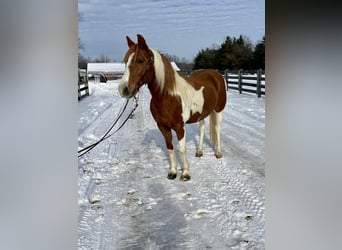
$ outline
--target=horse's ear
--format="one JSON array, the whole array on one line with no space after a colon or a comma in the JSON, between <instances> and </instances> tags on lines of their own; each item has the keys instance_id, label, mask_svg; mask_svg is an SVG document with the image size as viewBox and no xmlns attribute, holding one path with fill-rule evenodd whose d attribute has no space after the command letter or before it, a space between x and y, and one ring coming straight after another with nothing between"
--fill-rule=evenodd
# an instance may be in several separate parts
<instances>
[{"instance_id":1,"label":"horse's ear","mask_svg":"<svg viewBox=\"0 0 342 250\"><path fill-rule=\"evenodd\" d=\"M136 44L127 36L126 37L127 43L129 48L133 46L134 45Z\"/></svg>"},{"instance_id":2,"label":"horse's ear","mask_svg":"<svg viewBox=\"0 0 342 250\"><path fill-rule=\"evenodd\" d=\"M138 34L137 37L138 42L138 46L142 49L148 50L148 47L144 38L142 35Z\"/></svg>"}]
</instances>

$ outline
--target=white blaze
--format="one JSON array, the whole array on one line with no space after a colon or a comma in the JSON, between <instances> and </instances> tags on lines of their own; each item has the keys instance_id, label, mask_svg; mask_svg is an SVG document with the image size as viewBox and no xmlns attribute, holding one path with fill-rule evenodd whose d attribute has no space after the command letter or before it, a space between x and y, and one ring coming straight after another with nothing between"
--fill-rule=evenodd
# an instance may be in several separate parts
<instances>
[{"instance_id":1,"label":"white blaze","mask_svg":"<svg viewBox=\"0 0 342 250\"><path fill-rule=\"evenodd\" d=\"M133 53L129 56L128 61L123 76L119 85L119 93L120 93L122 97L123 95L123 89L128 86L129 76L130 76L129 67L134 56L134 53Z\"/></svg>"}]
</instances>

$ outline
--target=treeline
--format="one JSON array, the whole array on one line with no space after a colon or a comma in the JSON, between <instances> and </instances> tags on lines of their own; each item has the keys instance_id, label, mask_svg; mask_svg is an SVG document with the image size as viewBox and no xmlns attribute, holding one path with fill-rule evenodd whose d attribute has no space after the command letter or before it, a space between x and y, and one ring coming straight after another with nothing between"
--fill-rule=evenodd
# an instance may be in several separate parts
<instances>
[{"instance_id":1,"label":"treeline","mask_svg":"<svg viewBox=\"0 0 342 250\"><path fill-rule=\"evenodd\" d=\"M87 64L92 62L97 63L107 63L111 62L110 58L104 54L102 54L98 57L94 59L91 59L93 58L83 56L81 53L85 48L84 49L84 45L80 38L78 36L78 68L83 69L87 69ZM78 12L78 20L79 22L83 22L84 21L84 17L83 13Z\"/></svg>"},{"instance_id":2,"label":"treeline","mask_svg":"<svg viewBox=\"0 0 342 250\"><path fill-rule=\"evenodd\" d=\"M193 69L193 62L190 61L185 58L181 58L175 55L173 55L166 53L162 52L162 53L169 61L174 62L175 62L180 69L184 72L191 72Z\"/></svg>"},{"instance_id":3,"label":"treeline","mask_svg":"<svg viewBox=\"0 0 342 250\"><path fill-rule=\"evenodd\" d=\"M247 38L240 35L238 38L232 38L227 36L225 41L219 46L211 48L202 49L196 56L193 63L193 70L197 69L206 68L211 68L221 70L228 69L232 70L243 69L247 70L258 69L265 69L265 36L257 43L254 48L252 44Z\"/></svg>"},{"instance_id":4,"label":"treeline","mask_svg":"<svg viewBox=\"0 0 342 250\"><path fill-rule=\"evenodd\" d=\"M78 67L82 69L86 69L87 68L87 64L92 62L95 63L107 63L111 62L111 59L105 55L103 54L101 54L98 58L92 59L89 57L87 58L83 56L83 55L79 53L78 56Z\"/></svg>"},{"instance_id":5,"label":"treeline","mask_svg":"<svg viewBox=\"0 0 342 250\"><path fill-rule=\"evenodd\" d=\"M174 55L163 53L170 61L174 61L182 71L188 73L194 70L204 68L209 68L221 70L229 69L230 70L235 70L242 69L246 70L265 69L265 35L254 47L249 39L241 35L237 38L232 38L227 36L224 42L220 45L216 45L209 48L203 49L198 52L193 61L190 61L184 58L180 58ZM87 62L111 62L110 58L103 54L102 54L97 58L93 59L85 57L79 52L85 48L79 38L78 45L79 45L78 64L79 68L87 69Z\"/></svg>"}]
</instances>

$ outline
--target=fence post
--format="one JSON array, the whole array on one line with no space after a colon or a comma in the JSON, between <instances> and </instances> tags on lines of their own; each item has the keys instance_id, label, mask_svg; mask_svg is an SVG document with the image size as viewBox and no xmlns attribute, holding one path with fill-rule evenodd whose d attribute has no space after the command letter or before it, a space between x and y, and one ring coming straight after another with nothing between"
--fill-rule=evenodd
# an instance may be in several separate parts
<instances>
[{"instance_id":1,"label":"fence post","mask_svg":"<svg viewBox=\"0 0 342 250\"><path fill-rule=\"evenodd\" d=\"M225 71L225 75L226 87L227 92L228 90L228 71L230 70L226 69Z\"/></svg>"},{"instance_id":2,"label":"fence post","mask_svg":"<svg viewBox=\"0 0 342 250\"><path fill-rule=\"evenodd\" d=\"M81 98L80 85L81 78L80 80L80 71L78 71L78 100L82 99Z\"/></svg>"},{"instance_id":3,"label":"fence post","mask_svg":"<svg viewBox=\"0 0 342 250\"><path fill-rule=\"evenodd\" d=\"M85 81L85 85L87 89L86 90L86 95L89 96L89 92L88 77L88 72L86 69Z\"/></svg>"},{"instance_id":4,"label":"fence post","mask_svg":"<svg viewBox=\"0 0 342 250\"><path fill-rule=\"evenodd\" d=\"M258 98L262 97L261 96L261 81L262 69L259 69L257 72L257 86L256 93Z\"/></svg>"},{"instance_id":5,"label":"fence post","mask_svg":"<svg viewBox=\"0 0 342 250\"><path fill-rule=\"evenodd\" d=\"M240 95L242 92L242 70L241 68L238 72L238 89Z\"/></svg>"}]
</instances>

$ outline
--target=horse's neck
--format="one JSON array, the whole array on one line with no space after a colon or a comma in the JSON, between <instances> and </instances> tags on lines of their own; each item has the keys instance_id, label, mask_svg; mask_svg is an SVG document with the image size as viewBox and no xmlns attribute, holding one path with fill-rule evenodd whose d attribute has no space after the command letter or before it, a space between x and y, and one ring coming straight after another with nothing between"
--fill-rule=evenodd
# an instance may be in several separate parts
<instances>
[{"instance_id":1,"label":"horse's neck","mask_svg":"<svg viewBox=\"0 0 342 250\"><path fill-rule=\"evenodd\" d=\"M163 96L163 94L160 89L155 78L152 79L152 80L147 83L148 87L152 97L152 99L161 99Z\"/></svg>"}]
</instances>

